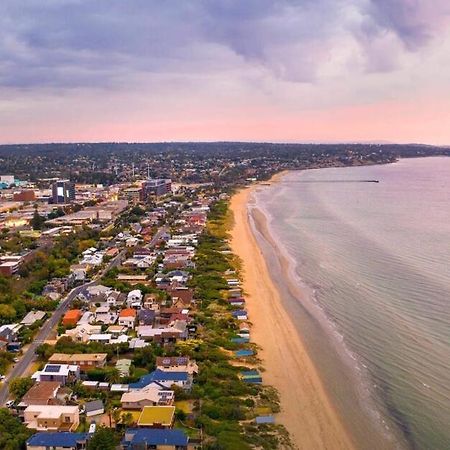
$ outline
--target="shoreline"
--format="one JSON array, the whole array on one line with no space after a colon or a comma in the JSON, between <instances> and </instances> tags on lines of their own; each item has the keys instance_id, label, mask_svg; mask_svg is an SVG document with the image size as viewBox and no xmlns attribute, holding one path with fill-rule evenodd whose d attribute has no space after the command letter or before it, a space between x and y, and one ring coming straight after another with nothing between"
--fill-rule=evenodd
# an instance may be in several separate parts
<instances>
[{"instance_id":1,"label":"shoreline","mask_svg":"<svg viewBox=\"0 0 450 450\"><path fill-rule=\"evenodd\" d=\"M356 447L326 392L318 373L290 316L283 305L280 293L271 279L268 266L252 230L247 206L251 194L259 185L255 185L240 191L231 198L230 208L234 215L234 224L231 234L231 246L234 253L240 257L243 262L243 286L247 300L247 308L253 324L251 331L251 341L256 343L260 348L259 356L262 360L265 371L263 376L264 382L276 388L280 394L281 411L277 416L277 422L283 424L289 432L293 443L300 449L352 449ZM272 177L271 183L279 180L286 172L281 172Z\"/></svg>"}]
</instances>

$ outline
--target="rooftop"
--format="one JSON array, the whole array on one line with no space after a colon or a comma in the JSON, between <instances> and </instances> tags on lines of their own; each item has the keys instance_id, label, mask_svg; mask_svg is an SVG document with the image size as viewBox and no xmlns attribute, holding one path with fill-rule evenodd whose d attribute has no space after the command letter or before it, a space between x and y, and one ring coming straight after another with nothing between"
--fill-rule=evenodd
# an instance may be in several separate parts
<instances>
[{"instance_id":1,"label":"rooftop","mask_svg":"<svg viewBox=\"0 0 450 450\"><path fill-rule=\"evenodd\" d=\"M121 444L127 449L131 449L134 446L143 443L154 446L159 445L182 446L187 446L188 442L188 437L182 430L174 429L165 430L161 429L128 429L125 433L125 437Z\"/></svg>"},{"instance_id":2,"label":"rooftop","mask_svg":"<svg viewBox=\"0 0 450 450\"><path fill-rule=\"evenodd\" d=\"M175 406L145 406L142 411L138 420L138 426L150 426L154 424L159 424L169 426L172 424L174 416L175 410Z\"/></svg>"},{"instance_id":3,"label":"rooftop","mask_svg":"<svg viewBox=\"0 0 450 450\"><path fill-rule=\"evenodd\" d=\"M38 432L29 438L27 442L27 446L42 447L46 448L57 447L61 447L65 448L76 447L78 443L85 442L87 438L88 434L86 433L57 432Z\"/></svg>"}]
</instances>

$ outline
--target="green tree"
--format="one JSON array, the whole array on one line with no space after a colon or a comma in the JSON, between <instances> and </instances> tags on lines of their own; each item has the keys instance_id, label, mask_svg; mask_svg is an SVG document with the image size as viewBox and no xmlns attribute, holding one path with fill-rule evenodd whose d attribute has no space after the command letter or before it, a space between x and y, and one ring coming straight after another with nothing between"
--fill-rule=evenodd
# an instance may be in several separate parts
<instances>
[{"instance_id":1,"label":"green tree","mask_svg":"<svg viewBox=\"0 0 450 450\"><path fill-rule=\"evenodd\" d=\"M16 400L20 400L26 393L31 387L33 384L33 380L29 377L25 377L21 378L17 378L13 379L10 383L9 389L11 394L15 397Z\"/></svg>"},{"instance_id":2,"label":"green tree","mask_svg":"<svg viewBox=\"0 0 450 450\"><path fill-rule=\"evenodd\" d=\"M112 384L118 383L120 380L120 374L118 369L116 368L109 368L107 372L105 377L106 381Z\"/></svg>"},{"instance_id":3,"label":"green tree","mask_svg":"<svg viewBox=\"0 0 450 450\"><path fill-rule=\"evenodd\" d=\"M129 412L125 412L127 413L123 413L121 417L121 421L125 428L128 428L133 424L134 420L132 414Z\"/></svg>"},{"instance_id":4,"label":"green tree","mask_svg":"<svg viewBox=\"0 0 450 450\"><path fill-rule=\"evenodd\" d=\"M0 304L0 324L4 324L12 322L16 317L16 310L10 305L4 304Z\"/></svg>"},{"instance_id":5,"label":"green tree","mask_svg":"<svg viewBox=\"0 0 450 450\"><path fill-rule=\"evenodd\" d=\"M88 443L87 450L115 450L117 443L117 438L114 431L112 429L104 427L99 427L91 438Z\"/></svg>"},{"instance_id":6,"label":"green tree","mask_svg":"<svg viewBox=\"0 0 450 450\"><path fill-rule=\"evenodd\" d=\"M30 222L30 224L34 231L35 230L40 230L44 227L45 219L44 217L40 216L37 210L37 208L34 213L33 217Z\"/></svg>"},{"instance_id":7,"label":"green tree","mask_svg":"<svg viewBox=\"0 0 450 450\"><path fill-rule=\"evenodd\" d=\"M33 433L32 431L27 429L25 425L23 424L6 409L0 409L0 448L4 450L20 450L25 448L25 442Z\"/></svg>"}]
</instances>

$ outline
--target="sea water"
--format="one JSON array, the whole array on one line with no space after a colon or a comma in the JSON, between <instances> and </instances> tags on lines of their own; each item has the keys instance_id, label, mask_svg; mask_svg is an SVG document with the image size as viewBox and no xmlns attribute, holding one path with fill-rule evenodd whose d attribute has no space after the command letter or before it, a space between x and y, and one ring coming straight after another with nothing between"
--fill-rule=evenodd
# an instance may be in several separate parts
<instances>
[{"instance_id":1,"label":"sea water","mask_svg":"<svg viewBox=\"0 0 450 450\"><path fill-rule=\"evenodd\" d=\"M336 402L347 426L354 429L362 448L377 448L450 449L450 158L403 159L394 164L346 168L333 168L288 172L279 182L258 189L254 195L252 207L265 213L272 241L276 243L278 258L267 241L261 243L267 258L277 258L279 265L272 265L274 280L284 291L286 306L297 325L323 378L325 387ZM387 442L374 438L380 430L389 436ZM291 286L303 284L302 296ZM288 268L282 266L281 257L289 262Z\"/></svg>"}]
</instances>

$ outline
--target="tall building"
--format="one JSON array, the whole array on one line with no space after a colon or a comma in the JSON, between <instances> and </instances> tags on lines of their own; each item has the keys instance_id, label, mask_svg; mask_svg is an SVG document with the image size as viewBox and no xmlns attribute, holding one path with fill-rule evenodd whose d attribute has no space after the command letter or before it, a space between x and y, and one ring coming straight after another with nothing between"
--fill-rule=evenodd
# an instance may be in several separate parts
<instances>
[{"instance_id":1,"label":"tall building","mask_svg":"<svg viewBox=\"0 0 450 450\"><path fill-rule=\"evenodd\" d=\"M171 193L171 179L150 179L143 182L142 185L142 198L145 202L149 197L160 197L165 195Z\"/></svg>"},{"instance_id":2,"label":"tall building","mask_svg":"<svg viewBox=\"0 0 450 450\"><path fill-rule=\"evenodd\" d=\"M60 204L69 203L75 200L75 184L67 180L59 180L52 184L52 203L56 204Z\"/></svg>"}]
</instances>

